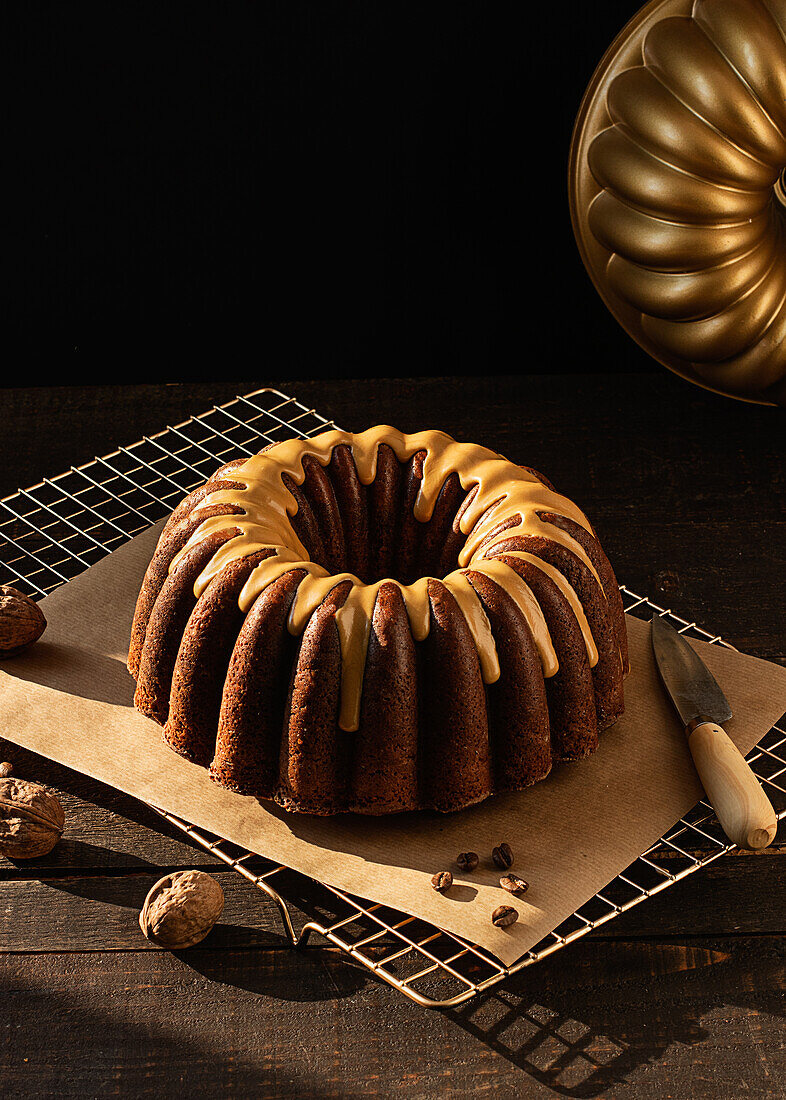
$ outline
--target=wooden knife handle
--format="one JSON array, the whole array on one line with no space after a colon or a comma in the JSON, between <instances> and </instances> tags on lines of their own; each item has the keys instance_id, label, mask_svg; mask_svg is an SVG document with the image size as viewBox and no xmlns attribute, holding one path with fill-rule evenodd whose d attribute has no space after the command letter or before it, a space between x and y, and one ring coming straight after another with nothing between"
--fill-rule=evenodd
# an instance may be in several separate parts
<instances>
[{"instance_id":1,"label":"wooden knife handle","mask_svg":"<svg viewBox=\"0 0 786 1100\"><path fill-rule=\"evenodd\" d=\"M710 721L702 721L689 734L688 743L698 773L710 801L727 836L739 847L754 850L763 849L771 843L777 830L777 819L773 808L758 780L740 752L722 727Z\"/></svg>"}]
</instances>

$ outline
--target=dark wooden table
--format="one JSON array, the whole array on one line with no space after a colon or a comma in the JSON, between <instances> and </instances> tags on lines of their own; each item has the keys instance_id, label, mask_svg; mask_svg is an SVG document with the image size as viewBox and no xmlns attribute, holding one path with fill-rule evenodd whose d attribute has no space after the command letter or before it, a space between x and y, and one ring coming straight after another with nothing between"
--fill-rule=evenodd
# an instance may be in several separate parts
<instances>
[{"instance_id":1,"label":"dark wooden table","mask_svg":"<svg viewBox=\"0 0 786 1100\"><path fill-rule=\"evenodd\" d=\"M0 751L24 775L51 783L61 793L68 817L65 837L50 856L28 863L0 862L0 986L3 1008L0 1089L5 1096L58 1097L196 1095L347 1097L366 1095L422 1097L494 1094L505 1096L776 1097L786 1096L784 932L786 928L786 855L783 838L764 854L728 856L456 1012L423 1011L357 968L324 941L297 953L284 944L273 907L238 876L183 840L147 808L111 790L1 742ZM717 398L661 373L278 383L265 377L228 384L5 389L0 496L261 385L279 385L350 429L386 420L408 431L433 424L543 469L560 489L587 508L621 580L759 656L783 662L786 646L783 606L786 571L786 423L782 412ZM155 949L139 933L137 914L149 886L167 870L197 866L217 875L228 900L222 921L199 947L174 954Z\"/></svg>"}]
</instances>

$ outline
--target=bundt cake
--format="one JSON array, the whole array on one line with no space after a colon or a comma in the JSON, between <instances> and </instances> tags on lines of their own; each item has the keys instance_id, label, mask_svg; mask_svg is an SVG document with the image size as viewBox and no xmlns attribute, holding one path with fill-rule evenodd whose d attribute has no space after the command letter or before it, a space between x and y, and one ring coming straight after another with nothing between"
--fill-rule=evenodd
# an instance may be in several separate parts
<instances>
[{"instance_id":1,"label":"bundt cake","mask_svg":"<svg viewBox=\"0 0 786 1100\"><path fill-rule=\"evenodd\" d=\"M226 464L175 509L163 530L137 600L128 660L138 709L164 726L164 738L177 753L205 767L222 786L302 812L384 814L423 808L456 811L499 791L523 788L547 776L554 762L578 759L594 752L599 732L623 712L623 678L629 665L623 607L614 574L584 514L541 475L483 447L460 443L438 430L406 434L381 425L356 435L332 429L310 439L290 439Z\"/></svg>"}]
</instances>

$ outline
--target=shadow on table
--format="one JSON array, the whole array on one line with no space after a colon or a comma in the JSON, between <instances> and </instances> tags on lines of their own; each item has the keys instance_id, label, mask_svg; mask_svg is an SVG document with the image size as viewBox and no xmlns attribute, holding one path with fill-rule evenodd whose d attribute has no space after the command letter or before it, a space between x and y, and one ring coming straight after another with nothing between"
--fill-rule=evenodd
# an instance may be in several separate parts
<instances>
[{"instance_id":1,"label":"shadow on table","mask_svg":"<svg viewBox=\"0 0 786 1100\"><path fill-rule=\"evenodd\" d=\"M299 952L299 966L283 966L272 968L254 967L247 964L238 969L234 960L221 953L190 949L173 953L194 971L206 979L279 1001L300 1003L329 1001L352 996L367 984L368 975L343 961L337 965L335 955L331 952L331 959L326 959L324 950Z\"/></svg>"},{"instance_id":2,"label":"shadow on table","mask_svg":"<svg viewBox=\"0 0 786 1100\"><path fill-rule=\"evenodd\" d=\"M138 855L125 851L118 851L102 846L62 837L51 855L33 860L17 860L7 857L9 863L21 871L42 871L42 880L48 880L51 875L60 873L72 875L83 871L91 874L133 870L157 870L156 866ZM62 873L57 869L62 866Z\"/></svg>"},{"instance_id":3,"label":"shadow on table","mask_svg":"<svg viewBox=\"0 0 786 1100\"><path fill-rule=\"evenodd\" d=\"M311 1075L298 1062L291 1070L285 1058L271 1056L265 1023L241 1044L228 1026L218 1029L210 1014L195 1014L178 1001L188 986L177 987L170 960L163 958L160 972L153 974L161 987L157 991L158 1012L149 1010L149 975L131 968L130 973L142 979L127 987L121 999L94 988L89 976L75 993L68 980L63 988L53 988L51 982L22 970L14 976L13 991L4 992L4 1014L11 1032L0 1053L4 1096L53 1096L81 1100L86 1095L162 1096L308 1096L316 1099L336 1093L324 1087L315 1070ZM55 1030L61 1041L46 1045L52 1031L40 1038L41 1019L68 1020L66 1031ZM32 1050L40 1054L39 1064L33 1067Z\"/></svg>"},{"instance_id":4,"label":"shadow on table","mask_svg":"<svg viewBox=\"0 0 786 1100\"><path fill-rule=\"evenodd\" d=\"M232 898L229 893L223 919L216 924L202 943L188 949L169 952L172 956L208 980L284 1001L325 1001L352 995L366 984L368 975L343 961L337 966L336 953L331 951L329 965L324 950L299 952L300 966L284 967L255 966L247 950L257 948L261 952L293 950L278 930L232 922ZM136 932L136 917L154 880L160 877L161 869L147 863L150 874L43 880L46 887L105 905L131 909ZM139 945L152 950L139 931ZM243 951L243 965L238 965L238 951ZM301 967L308 967L309 973L304 975Z\"/></svg>"},{"instance_id":5,"label":"shadow on table","mask_svg":"<svg viewBox=\"0 0 786 1100\"><path fill-rule=\"evenodd\" d=\"M446 1014L463 1029L560 1096L586 1098L602 1096L615 1086L624 1085L636 1069L659 1060L673 1043L691 1046L707 1039L710 1033L700 1021L717 1006L732 1005L774 1016L786 1015L777 977L783 968L777 944L735 942L691 941L654 944L643 941L614 945L615 972L611 974L604 943L584 941L583 956L569 948L559 958L538 965L507 981L503 987ZM763 988L753 988L752 974L764 975ZM575 973L567 964L575 960Z\"/></svg>"}]
</instances>

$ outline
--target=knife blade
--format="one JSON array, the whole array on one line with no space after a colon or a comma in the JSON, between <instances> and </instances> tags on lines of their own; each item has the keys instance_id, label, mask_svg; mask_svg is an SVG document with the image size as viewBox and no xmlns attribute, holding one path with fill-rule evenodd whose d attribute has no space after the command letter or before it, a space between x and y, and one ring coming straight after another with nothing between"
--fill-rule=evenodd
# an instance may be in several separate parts
<instances>
[{"instance_id":1,"label":"knife blade","mask_svg":"<svg viewBox=\"0 0 786 1100\"><path fill-rule=\"evenodd\" d=\"M651 640L657 668L663 684L683 724L692 758L708 797L724 830L731 841L740 847L758 851L770 844L777 830L776 815L757 778L721 724L732 718L732 709L713 675L688 641L662 618L654 616L651 622Z\"/></svg>"},{"instance_id":2,"label":"knife blade","mask_svg":"<svg viewBox=\"0 0 786 1100\"><path fill-rule=\"evenodd\" d=\"M685 726L702 715L720 725L733 717L731 708L719 685L697 653L687 641L661 617L653 617L651 624L652 643L661 680Z\"/></svg>"}]
</instances>

